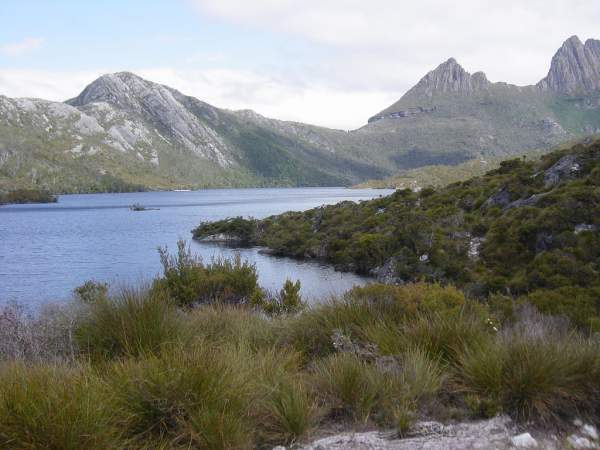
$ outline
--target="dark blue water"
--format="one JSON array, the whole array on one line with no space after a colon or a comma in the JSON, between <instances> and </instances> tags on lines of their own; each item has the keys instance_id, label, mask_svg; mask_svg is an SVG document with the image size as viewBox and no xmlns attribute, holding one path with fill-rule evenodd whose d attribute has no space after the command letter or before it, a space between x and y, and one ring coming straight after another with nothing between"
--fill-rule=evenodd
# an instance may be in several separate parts
<instances>
[{"instance_id":1,"label":"dark blue water","mask_svg":"<svg viewBox=\"0 0 600 450\"><path fill-rule=\"evenodd\" d=\"M174 251L178 238L189 240L193 251L208 261L215 256L233 256L236 251L213 244L201 244L191 240L190 230L201 222L239 216L260 218L290 210L304 210L324 204L333 204L344 200L361 201L390 193L382 190L353 190L341 188L297 188L293 189L229 189L186 192L152 192L142 193L71 195L61 196L57 204L13 205L0 207L0 302L18 301L34 307L42 303L68 299L73 289L89 279L106 282L115 285L148 281L161 271L156 247L165 245ZM343 292L354 285L365 283L365 279L352 274L335 272L332 268L313 262L303 262L286 258L277 258L261 254L257 248L239 250L241 256L256 264L262 287L273 290L279 289L287 278L301 281L303 295L309 300ZM128 207L135 203L160 210L133 212Z\"/></svg>"}]
</instances>

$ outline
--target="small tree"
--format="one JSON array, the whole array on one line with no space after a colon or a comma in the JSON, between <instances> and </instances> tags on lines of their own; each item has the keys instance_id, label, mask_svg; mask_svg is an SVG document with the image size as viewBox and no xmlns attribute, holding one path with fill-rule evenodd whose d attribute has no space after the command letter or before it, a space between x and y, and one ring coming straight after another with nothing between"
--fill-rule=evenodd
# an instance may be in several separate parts
<instances>
[{"instance_id":1,"label":"small tree","mask_svg":"<svg viewBox=\"0 0 600 450\"><path fill-rule=\"evenodd\" d=\"M301 285L300 281L298 279L295 283L288 279L287 279L282 288L276 295L266 295L261 298L253 299L254 306L257 306L270 315L285 314L292 314L301 310L304 306L300 293Z\"/></svg>"}]
</instances>

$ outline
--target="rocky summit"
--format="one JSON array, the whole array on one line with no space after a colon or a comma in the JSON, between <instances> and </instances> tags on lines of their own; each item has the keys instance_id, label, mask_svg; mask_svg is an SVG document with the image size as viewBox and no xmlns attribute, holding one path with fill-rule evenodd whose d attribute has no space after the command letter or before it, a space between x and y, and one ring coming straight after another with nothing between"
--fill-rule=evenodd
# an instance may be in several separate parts
<instances>
[{"instance_id":1,"label":"rocky summit","mask_svg":"<svg viewBox=\"0 0 600 450\"><path fill-rule=\"evenodd\" d=\"M584 44L577 36L573 36L566 41L552 59L551 67L547 77L542 80L538 83L538 87L543 90L547 90L567 95L574 94L584 94L593 92L600 89L600 40L589 39Z\"/></svg>"},{"instance_id":2,"label":"rocky summit","mask_svg":"<svg viewBox=\"0 0 600 450\"><path fill-rule=\"evenodd\" d=\"M394 104L371 117L365 126L351 132L267 118L249 110L234 111L218 108L166 86L151 82L129 72L107 74L94 81L76 97L63 103L34 99L12 99L0 95L0 190L11 188L40 188L58 192L116 191L148 188L260 186L310 186L345 185L396 175L399 171L434 165L452 166L484 158L500 159L532 150L546 149L581 136L600 132L600 41L589 39L584 44L575 36L566 41L553 57L548 75L535 86L519 86L489 81L483 72L469 73L452 57L427 74Z\"/></svg>"}]
</instances>

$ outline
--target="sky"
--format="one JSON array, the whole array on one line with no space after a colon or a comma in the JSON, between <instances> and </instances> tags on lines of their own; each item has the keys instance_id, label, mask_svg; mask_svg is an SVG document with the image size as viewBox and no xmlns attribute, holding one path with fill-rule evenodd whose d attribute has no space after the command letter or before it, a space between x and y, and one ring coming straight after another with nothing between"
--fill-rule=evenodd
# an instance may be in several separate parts
<instances>
[{"instance_id":1,"label":"sky","mask_svg":"<svg viewBox=\"0 0 600 450\"><path fill-rule=\"evenodd\" d=\"M35 97L61 101L76 96L85 86L104 73L128 70L224 109L252 109L268 117L305 122L340 129L357 129L371 116L395 102L426 73L452 56L469 72L484 71L490 80L523 85L535 83L546 75L553 54L568 37L576 34L583 40L600 37L600 0L417 0L111 0L93 1L71 0L0 0L0 94L12 97Z\"/></svg>"}]
</instances>

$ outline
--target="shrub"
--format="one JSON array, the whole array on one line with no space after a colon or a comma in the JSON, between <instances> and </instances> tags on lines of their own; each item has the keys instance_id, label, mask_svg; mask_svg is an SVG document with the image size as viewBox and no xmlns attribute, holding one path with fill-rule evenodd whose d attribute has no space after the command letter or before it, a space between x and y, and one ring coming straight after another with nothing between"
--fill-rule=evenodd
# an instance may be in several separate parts
<instances>
[{"instance_id":1,"label":"shrub","mask_svg":"<svg viewBox=\"0 0 600 450\"><path fill-rule=\"evenodd\" d=\"M244 304L252 301L259 302L263 295L258 285L258 277L255 266L246 261L242 261L239 254L232 260L220 258L213 260L211 264L205 265L200 258L193 256L190 249L186 245L181 239L178 243L178 250L175 256L169 255L167 248L159 248L160 257L163 268L163 277L154 281L153 290L165 292L177 305L189 307L199 304L223 303L230 304Z\"/></svg>"},{"instance_id":2,"label":"shrub","mask_svg":"<svg viewBox=\"0 0 600 450\"><path fill-rule=\"evenodd\" d=\"M242 245L247 245L252 243L257 225L257 221L253 219L245 219L241 217L235 217L216 222L206 222L202 223L192 231L193 237L196 239L201 239L212 235L223 234L229 236L232 240L237 241Z\"/></svg>"},{"instance_id":3,"label":"shrub","mask_svg":"<svg viewBox=\"0 0 600 450\"><path fill-rule=\"evenodd\" d=\"M8 303L0 308L0 361L55 362L73 361L76 355L74 341L72 336L75 317L79 311L71 305L46 305L42 307L35 313L29 311L22 305L14 303Z\"/></svg>"},{"instance_id":4,"label":"shrub","mask_svg":"<svg viewBox=\"0 0 600 450\"><path fill-rule=\"evenodd\" d=\"M96 301L88 305L86 313L76 325L74 335L80 351L99 361L121 356L136 356L158 353L164 344L175 341L180 337L181 321L178 312L161 293L146 291L139 289L125 288L110 298L100 298Z\"/></svg>"},{"instance_id":5,"label":"shrub","mask_svg":"<svg viewBox=\"0 0 600 450\"><path fill-rule=\"evenodd\" d=\"M69 368L62 366L26 366L19 364L13 364L0 368L0 448L36 448L64 450L121 448L119 437L112 419L113 411L107 399L107 394L101 381L86 367Z\"/></svg>"},{"instance_id":6,"label":"shrub","mask_svg":"<svg viewBox=\"0 0 600 450\"><path fill-rule=\"evenodd\" d=\"M527 301L534 305L543 313L551 315L563 315L567 317L576 325L583 329L587 329L594 332L600 332L600 320L598 316L600 309L598 302L598 298L600 298L600 288L587 289L573 286L550 290L542 289L534 291L527 296Z\"/></svg>"},{"instance_id":7,"label":"shrub","mask_svg":"<svg viewBox=\"0 0 600 450\"><path fill-rule=\"evenodd\" d=\"M289 279L284 282L283 287L277 295L266 295L253 299L257 306L269 315L292 314L299 312L304 306L300 293L301 284L298 279L295 284Z\"/></svg>"},{"instance_id":8,"label":"shrub","mask_svg":"<svg viewBox=\"0 0 600 450\"><path fill-rule=\"evenodd\" d=\"M74 289L75 298L80 302L85 304L92 303L98 300L106 298L108 293L108 286L106 283L102 283L91 280L89 280L80 286Z\"/></svg>"},{"instance_id":9,"label":"shrub","mask_svg":"<svg viewBox=\"0 0 600 450\"><path fill-rule=\"evenodd\" d=\"M25 189L17 189L4 194L0 193L0 204L5 203L54 203L58 201L57 197L45 190Z\"/></svg>"}]
</instances>

